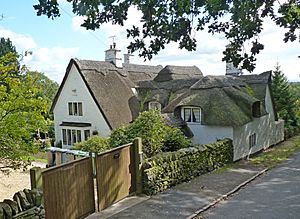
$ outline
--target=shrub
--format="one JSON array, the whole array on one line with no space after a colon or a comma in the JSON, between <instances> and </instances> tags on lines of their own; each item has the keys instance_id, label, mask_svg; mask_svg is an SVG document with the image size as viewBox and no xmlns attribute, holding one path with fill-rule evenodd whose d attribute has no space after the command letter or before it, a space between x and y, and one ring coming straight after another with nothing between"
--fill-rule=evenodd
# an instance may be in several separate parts
<instances>
[{"instance_id":1,"label":"shrub","mask_svg":"<svg viewBox=\"0 0 300 219\"><path fill-rule=\"evenodd\" d=\"M143 151L146 157L151 157L163 151L175 151L181 148L187 147L191 145L191 141L182 133L180 129L167 126L164 122L163 118L158 110L151 110L142 112L136 120L131 124L129 126L118 128L112 131L110 138L109 143L112 147L115 147L132 142L134 138L138 137L142 138L143 147Z\"/></svg>"},{"instance_id":2,"label":"shrub","mask_svg":"<svg viewBox=\"0 0 300 219\"><path fill-rule=\"evenodd\" d=\"M99 136L95 135L87 139L89 140L84 141L74 144L74 149L90 152L98 153L110 149L110 144L109 146L108 138L106 138Z\"/></svg>"},{"instance_id":3,"label":"shrub","mask_svg":"<svg viewBox=\"0 0 300 219\"><path fill-rule=\"evenodd\" d=\"M120 127L113 130L111 134L109 139L109 143L111 147L116 147L132 142L132 137L130 135L128 125L127 127L123 126L124 127Z\"/></svg>"},{"instance_id":4,"label":"shrub","mask_svg":"<svg viewBox=\"0 0 300 219\"><path fill-rule=\"evenodd\" d=\"M164 132L164 139L162 151L166 152L169 151L176 151L182 148L185 148L191 146L191 140L186 137L182 132L180 129L167 126L166 125Z\"/></svg>"}]
</instances>

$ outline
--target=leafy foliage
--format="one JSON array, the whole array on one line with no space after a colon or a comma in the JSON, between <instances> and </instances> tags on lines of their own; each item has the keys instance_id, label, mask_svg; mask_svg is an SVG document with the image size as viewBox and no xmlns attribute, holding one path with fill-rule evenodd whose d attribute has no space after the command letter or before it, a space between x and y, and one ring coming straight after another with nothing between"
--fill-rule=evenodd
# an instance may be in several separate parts
<instances>
[{"instance_id":1,"label":"leafy foliage","mask_svg":"<svg viewBox=\"0 0 300 219\"><path fill-rule=\"evenodd\" d=\"M110 144L114 147L131 142L134 138L138 137L142 138L143 147L143 151L147 158L155 155L163 151L172 151L176 150L180 148L189 146L191 142L184 135L179 129L173 128L166 126L160 113L156 110L151 110L140 113L139 117L131 124L129 126L125 127L118 128L113 131L110 137Z\"/></svg>"},{"instance_id":2,"label":"leafy foliage","mask_svg":"<svg viewBox=\"0 0 300 219\"><path fill-rule=\"evenodd\" d=\"M180 129L172 127L166 126L165 125L164 130L165 138L164 138L162 151L167 152L176 151L182 148L184 148L188 147L192 145L191 140L185 137Z\"/></svg>"},{"instance_id":3,"label":"leafy foliage","mask_svg":"<svg viewBox=\"0 0 300 219\"><path fill-rule=\"evenodd\" d=\"M151 195L164 190L179 183L190 180L196 176L206 173L222 166L233 161L233 149L232 142L229 138L221 141L219 141L213 144L186 148L173 152L163 153L147 159L143 162L143 189L146 194Z\"/></svg>"},{"instance_id":4,"label":"leafy foliage","mask_svg":"<svg viewBox=\"0 0 300 219\"><path fill-rule=\"evenodd\" d=\"M16 50L15 45L14 47L10 39L8 38L6 39L2 37L0 40L0 56L3 56L8 53L16 53Z\"/></svg>"},{"instance_id":5,"label":"leafy foliage","mask_svg":"<svg viewBox=\"0 0 300 219\"><path fill-rule=\"evenodd\" d=\"M26 67L21 67L17 61L18 57L16 53L8 53L3 56L0 56L0 157L14 162L6 165L15 165L21 161L21 157L37 151L33 141L32 134L39 128L45 131L47 124L47 120L44 119L43 115L47 110L47 102L37 95L40 91L40 87L38 87L31 75L27 71Z\"/></svg>"},{"instance_id":6,"label":"leafy foliage","mask_svg":"<svg viewBox=\"0 0 300 219\"><path fill-rule=\"evenodd\" d=\"M222 34L227 38L230 44L224 52L224 60L231 62L236 66L241 63L242 68L252 71L255 67L256 56L260 51L264 49L264 45L259 42L259 35L263 28L263 22L268 18L287 31L284 37L284 42L293 41L297 39L296 33L299 28L300 20L300 1L282 1L277 4L277 0L260 1L247 0L237 1L211 0L201 1L179 0L153 0L149 1L137 0L120 1L116 0L107 1L75 0L68 0L72 5L74 14L85 17L84 23L81 25L89 29L95 30L105 23L112 22L112 24L124 25L124 21L128 18L128 9L132 6L142 12L142 27L133 26L127 30L127 37L132 39L128 49L132 52L139 51L139 54L146 59L150 59L171 42L178 42L179 48L183 48L189 51L196 50L197 41L192 35L192 31L201 31L206 30L212 34ZM45 15L49 18L53 18L60 16L58 1L48 0L39 0L38 4L34 6L38 16ZM250 51L246 53L243 45L247 43L252 45Z\"/></svg>"},{"instance_id":7,"label":"leafy foliage","mask_svg":"<svg viewBox=\"0 0 300 219\"><path fill-rule=\"evenodd\" d=\"M284 75L280 68L279 64L278 63L276 67L275 65L275 71L273 71L272 80L272 89L275 103L275 107L280 118L284 119L285 120L285 124L287 127L291 125L293 126L297 126L296 114L295 113L296 104L296 100L289 83L287 79Z\"/></svg>"},{"instance_id":8,"label":"leafy foliage","mask_svg":"<svg viewBox=\"0 0 300 219\"><path fill-rule=\"evenodd\" d=\"M99 153L104 151L110 149L108 138L105 138L97 135L93 135L85 141L77 143L74 145L74 149L76 149L89 152Z\"/></svg>"}]
</instances>

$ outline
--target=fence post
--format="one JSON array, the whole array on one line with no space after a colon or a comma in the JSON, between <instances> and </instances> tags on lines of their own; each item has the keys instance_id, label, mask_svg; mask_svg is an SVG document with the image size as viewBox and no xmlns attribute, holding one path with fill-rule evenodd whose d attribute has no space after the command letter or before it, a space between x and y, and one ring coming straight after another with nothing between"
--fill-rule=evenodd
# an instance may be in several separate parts
<instances>
[{"instance_id":1,"label":"fence post","mask_svg":"<svg viewBox=\"0 0 300 219\"><path fill-rule=\"evenodd\" d=\"M142 139L140 138L135 138L133 142L134 152L135 169L136 183L136 194L141 194L142 192L142 161L143 157L142 146Z\"/></svg>"},{"instance_id":2,"label":"fence post","mask_svg":"<svg viewBox=\"0 0 300 219\"><path fill-rule=\"evenodd\" d=\"M42 189L42 169L39 167L34 167L30 169L30 175L31 189L37 188Z\"/></svg>"}]
</instances>

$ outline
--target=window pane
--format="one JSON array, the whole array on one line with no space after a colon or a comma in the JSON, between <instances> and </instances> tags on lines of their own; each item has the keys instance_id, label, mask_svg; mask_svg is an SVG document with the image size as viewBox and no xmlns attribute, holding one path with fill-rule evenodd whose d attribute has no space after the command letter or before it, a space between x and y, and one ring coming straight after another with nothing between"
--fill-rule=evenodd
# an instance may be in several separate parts
<instances>
[{"instance_id":1,"label":"window pane","mask_svg":"<svg viewBox=\"0 0 300 219\"><path fill-rule=\"evenodd\" d=\"M63 145L67 145L67 136L66 129L62 129L63 141Z\"/></svg>"},{"instance_id":2,"label":"window pane","mask_svg":"<svg viewBox=\"0 0 300 219\"><path fill-rule=\"evenodd\" d=\"M78 115L78 107L77 103L73 103L73 109L74 113L73 111L74 114L72 115Z\"/></svg>"},{"instance_id":3,"label":"window pane","mask_svg":"<svg viewBox=\"0 0 300 219\"><path fill-rule=\"evenodd\" d=\"M79 113L78 111L80 117L81 116L83 115L82 107L82 103L80 101L78 104L78 109Z\"/></svg>"},{"instance_id":4,"label":"window pane","mask_svg":"<svg viewBox=\"0 0 300 219\"><path fill-rule=\"evenodd\" d=\"M73 142L72 146L75 142L76 144L76 130L72 130L72 144Z\"/></svg>"},{"instance_id":5,"label":"window pane","mask_svg":"<svg viewBox=\"0 0 300 219\"><path fill-rule=\"evenodd\" d=\"M68 103L68 105L69 115L73 115L72 104L73 103Z\"/></svg>"},{"instance_id":6,"label":"window pane","mask_svg":"<svg viewBox=\"0 0 300 219\"><path fill-rule=\"evenodd\" d=\"M87 140L90 136L90 130L85 130L84 133L84 139Z\"/></svg>"},{"instance_id":7,"label":"window pane","mask_svg":"<svg viewBox=\"0 0 300 219\"><path fill-rule=\"evenodd\" d=\"M77 130L77 142L81 142L81 130Z\"/></svg>"},{"instance_id":8,"label":"window pane","mask_svg":"<svg viewBox=\"0 0 300 219\"><path fill-rule=\"evenodd\" d=\"M72 137L71 134L71 130L69 129L67 129L67 145L71 145L71 141Z\"/></svg>"},{"instance_id":9,"label":"window pane","mask_svg":"<svg viewBox=\"0 0 300 219\"><path fill-rule=\"evenodd\" d=\"M200 109L194 108L193 109L193 122L201 123L200 122Z\"/></svg>"},{"instance_id":10,"label":"window pane","mask_svg":"<svg viewBox=\"0 0 300 219\"><path fill-rule=\"evenodd\" d=\"M191 109L189 108L184 108L184 121L189 122L191 122Z\"/></svg>"}]
</instances>

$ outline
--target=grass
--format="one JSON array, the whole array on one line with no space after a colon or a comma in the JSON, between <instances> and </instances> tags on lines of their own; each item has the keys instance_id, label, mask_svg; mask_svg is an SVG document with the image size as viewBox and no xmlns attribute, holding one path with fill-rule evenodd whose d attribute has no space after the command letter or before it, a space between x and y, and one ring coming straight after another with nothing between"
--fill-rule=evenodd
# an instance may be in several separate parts
<instances>
[{"instance_id":1,"label":"grass","mask_svg":"<svg viewBox=\"0 0 300 219\"><path fill-rule=\"evenodd\" d=\"M300 149L300 136L295 136L275 146L270 148L259 154L249 159L249 162L254 164L261 165L264 167L269 168L273 168L275 167L283 161L288 159L291 156L297 151Z\"/></svg>"},{"instance_id":2,"label":"grass","mask_svg":"<svg viewBox=\"0 0 300 219\"><path fill-rule=\"evenodd\" d=\"M265 168L269 168L270 169L275 167L279 164L285 160L286 160L291 156L297 151L300 150L300 135L298 135L268 149L249 158L249 160L242 160L242 162L246 162L250 164L257 165L259 165ZM226 165L212 172L215 174L218 174L230 169L237 167L242 163L240 162L235 162Z\"/></svg>"},{"instance_id":3,"label":"grass","mask_svg":"<svg viewBox=\"0 0 300 219\"><path fill-rule=\"evenodd\" d=\"M46 163L48 163L47 157L47 153L44 151L40 151L36 154L35 154L27 156L23 156L22 159L22 160L27 161L38 161L44 163L48 164Z\"/></svg>"}]
</instances>

